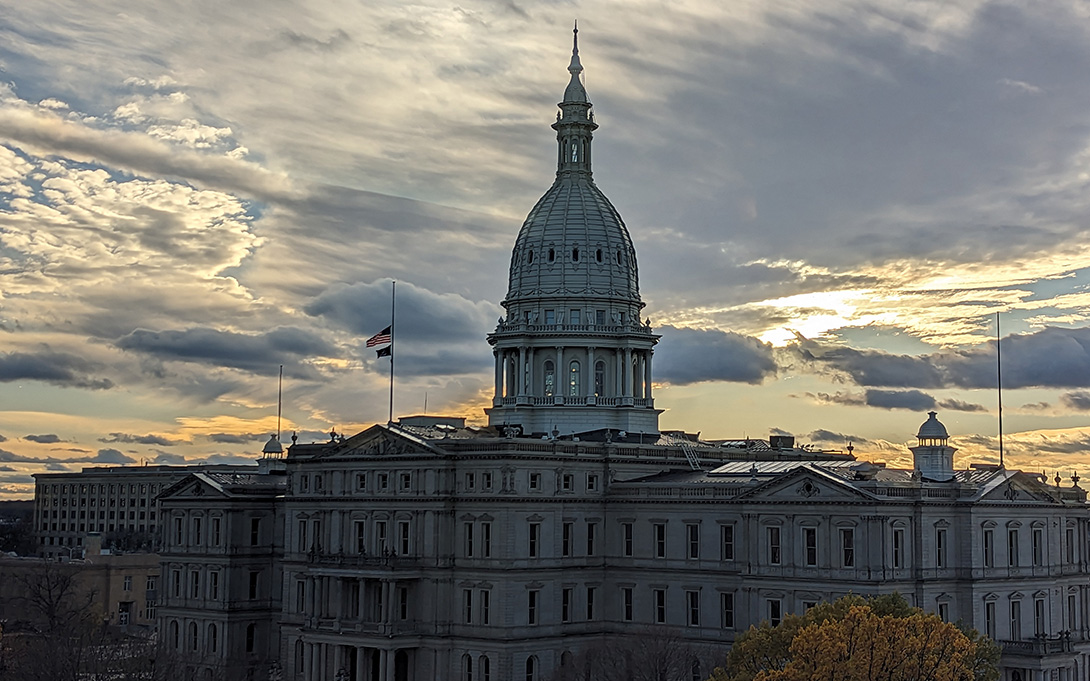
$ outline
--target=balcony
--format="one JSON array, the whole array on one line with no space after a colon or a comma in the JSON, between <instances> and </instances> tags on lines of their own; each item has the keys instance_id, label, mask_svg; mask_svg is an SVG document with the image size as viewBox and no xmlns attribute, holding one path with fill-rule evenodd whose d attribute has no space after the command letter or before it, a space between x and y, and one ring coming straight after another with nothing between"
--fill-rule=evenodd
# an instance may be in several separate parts
<instances>
[{"instance_id":1,"label":"balcony","mask_svg":"<svg viewBox=\"0 0 1090 681\"><path fill-rule=\"evenodd\" d=\"M653 398L632 397L572 396L557 395L544 397L525 395L518 396L507 396L494 400L494 406L600 406L619 407L628 406L654 408Z\"/></svg>"},{"instance_id":2,"label":"balcony","mask_svg":"<svg viewBox=\"0 0 1090 681\"><path fill-rule=\"evenodd\" d=\"M307 562L314 565L330 567L361 568L369 567L375 568L402 569L423 567L424 561L420 556L399 556L395 554L378 555L358 554L329 554L312 551L306 555Z\"/></svg>"},{"instance_id":3,"label":"balcony","mask_svg":"<svg viewBox=\"0 0 1090 681\"><path fill-rule=\"evenodd\" d=\"M650 325L630 323L624 324L571 324L565 323L543 324L531 324L523 322L504 322L500 321L492 335L511 334L571 333L580 334L608 334L612 335L631 334L646 336L651 336L653 333Z\"/></svg>"},{"instance_id":4,"label":"balcony","mask_svg":"<svg viewBox=\"0 0 1090 681\"><path fill-rule=\"evenodd\" d=\"M1074 650L1070 632L1064 631L1052 637L1040 635L1028 640L1019 640L1015 641L1005 640L997 641L1002 650L1003 655L1011 655L1040 658L1052 655L1072 654Z\"/></svg>"}]
</instances>

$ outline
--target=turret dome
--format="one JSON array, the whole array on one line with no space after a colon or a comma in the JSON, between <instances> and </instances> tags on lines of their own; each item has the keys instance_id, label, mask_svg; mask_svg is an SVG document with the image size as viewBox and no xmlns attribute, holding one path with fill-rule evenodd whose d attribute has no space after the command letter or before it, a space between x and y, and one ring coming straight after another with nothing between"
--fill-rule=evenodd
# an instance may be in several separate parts
<instances>
[{"instance_id":1,"label":"turret dome","mask_svg":"<svg viewBox=\"0 0 1090 681\"><path fill-rule=\"evenodd\" d=\"M938 412L930 411L928 420L922 424L917 435L918 439L923 440L940 439L945 440L949 438L946 427L936 418Z\"/></svg>"}]
</instances>

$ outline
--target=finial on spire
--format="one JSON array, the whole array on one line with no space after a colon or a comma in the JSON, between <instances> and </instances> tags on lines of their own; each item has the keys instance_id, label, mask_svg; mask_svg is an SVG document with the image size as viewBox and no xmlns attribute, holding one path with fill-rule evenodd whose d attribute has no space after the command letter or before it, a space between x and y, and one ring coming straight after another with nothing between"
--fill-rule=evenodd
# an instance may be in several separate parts
<instances>
[{"instance_id":1,"label":"finial on spire","mask_svg":"<svg viewBox=\"0 0 1090 681\"><path fill-rule=\"evenodd\" d=\"M573 31L573 46L572 59L568 69L575 77L583 70L579 59L578 46L578 32L577 19Z\"/></svg>"}]
</instances>

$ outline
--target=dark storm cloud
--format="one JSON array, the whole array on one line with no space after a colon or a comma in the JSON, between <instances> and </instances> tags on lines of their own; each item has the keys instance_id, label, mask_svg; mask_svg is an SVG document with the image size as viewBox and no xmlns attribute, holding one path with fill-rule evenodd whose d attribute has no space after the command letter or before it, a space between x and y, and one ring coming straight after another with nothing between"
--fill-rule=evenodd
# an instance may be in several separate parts
<instances>
[{"instance_id":1,"label":"dark storm cloud","mask_svg":"<svg viewBox=\"0 0 1090 681\"><path fill-rule=\"evenodd\" d=\"M98 439L99 442L106 443L114 443L137 444L164 446L172 446L185 443L185 440L173 440L159 436L150 434L141 436L132 434L122 433L110 433L108 437Z\"/></svg>"},{"instance_id":2,"label":"dark storm cloud","mask_svg":"<svg viewBox=\"0 0 1090 681\"><path fill-rule=\"evenodd\" d=\"M41 444L55 444L63 441L60 437L55 434L41 434L37 435L31 434L23 437L24 440Z\"/></svg>"},{"instance_id":3,"label":"dark storm cloud","mask_svg":"<svg viewBox=\"0 0 1090 681\"><path fill-rule=\"evenodd\" d=\"M302 363L308 358L337 356L337 352L332 346L313 333L294 327L281 327L263 334L244 334L203 327L195 327L190 329L157 331L138 329L114 342L117 347L155 357L160 360L191 362L206 365L233 368L265 376L275 376L281 363L285 368L285 374L299 379L314 379L318 377L316 370Z\"/></svg>"},{"instance_id":4,"label":"dark storm cloud","mask_svg":"<svg viewBox=\"0 0 1090 681\"><path fill-rule=\"evenodd\" d=\"M1060 397L1061 402L1070 409L1081 411L1090 411L1090 391L1074 391L1063 394Z\"/></svg>"},{"instance_id":5,"label":"dark storm cloud","mask_svg":"<svg viewBox=\"0 0 1090 681\"><path fill-rule=\"evenodd\" d=\"M883 387L994 389L997 383L996 375L997 359L994 340L968 350L945 351L916 356L821 345L812 341L802 341L798 348L803 357L818 367L846 375L857 385ZM1002 340L1003 388L1056 387L1090 387L1090 328L1068 328L1048 327L1034 333L1008 336Z\"/></svg>"},{"instance_id":6,"label":"dark storm cloud","mask_svg":"<svg viewBox=\"0 0 1090 681\"><path fill-rule=\"evenodd\" d=\"M45 350L37 352L22 352L0 353L0 382L10 382L24 380L35 380L65 387L73 387L95 389L107 389L113 386L113 382L105 378L92 378L88 374L97 368L95 364L83 358L74 355Z\"/></svg>"},{"instance_id":7,"label":"dark storm cloud","mask_svg":"<svg viewBox=\"0 0 1090 681\"><path fill-rule=\"evenodd\" d=\"M772 347L754 338L727 331L712 329L704 330L664 326L656 329L664 336L656 351L654 375L657 380L676 385L683 385L705 381L724 381L757 384L774 375L776 370Z\"/></svg>"}]
</instances>

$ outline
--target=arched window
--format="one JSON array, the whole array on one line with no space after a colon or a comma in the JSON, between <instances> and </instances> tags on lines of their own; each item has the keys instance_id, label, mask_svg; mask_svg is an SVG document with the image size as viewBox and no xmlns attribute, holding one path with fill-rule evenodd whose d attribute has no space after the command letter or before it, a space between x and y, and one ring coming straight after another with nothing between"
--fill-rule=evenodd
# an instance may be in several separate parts
<instances>
[{"instance_id":1,"label":"arched window","mask_svg":"<svg viewBox=\"0 0 1090 681\"><path fill-rule=\"evenodd\" d=\"M189 647L191 651L196 651L199 646L198 626L196 622L191 622L189 625Z\"/></svg>"},{"instance_id":2,"label":"arched window","mask_svg":"<svg viewBox=\"0 0 1090 681\"><path fill-rule=\"evenodd\" d=\"M536 656L531 655L526 659L525 670L525 677L526 681L537 681L537 674L538 662Z\"/></svg>"},{"instance_id":3,"label":"arched window","mask_svg":"<svg viewBox=\"0 0 1090 681\"><path fill-rule=\"evenodd\" d=\"M490 660L486 655L481 655L478 660L478 670L480 681L490 681Z\"/></svg>"},{"instance_id":4,"label":"arched window","mask_svg":"<svg viewBox=\"0 0 1090 681\"><path fill-rule=\"evenodd\" d=\"M216 623L210 623L208 626L208 653L218 653L218 629Z\"/></svg>"},{"instance_id":5,"label":"arched window","mask_svg":"<svg viewBox=\"0 0 1090 681\"><path fill-rule=\"evenodd\" d=\"M571 144L571 162L578 162L579 158L579 154L578 141L573 141Z\"/></svg>"},{"instance_id":6,"label":"arched window","mask_svg":"<svg viewBox=\"0 0 1090 681\"><path fill-rule=\"evenodd\" d=\"M578 396L580 393L580 363L576 360L572 360L569 366L569 396Z\"/></svg>"},{"instance_id":7,"label":"arched window","mask_svg":"<svg viewBox=\"0 0 1090 681\"><path fill-rule=\"evenodd\" d=\"M472 657L468 653L462 656L463 676L464 681L473 681Z\"/></svg>"},{"instance_id":8,"label":"arched window","mask_svg":"<svg viewBox=\"0 0 1090 681\"><path fill-rule=\"evenodd\" d=\"M544 392L545 396L550 397L555 394L555 365L550 359L544 362Z\"/></svg>"},{"instance_id":9,"label":"arched window","mask_svg":"<svg viewBox=\"0 0 1090 681\"><path fill-rule=\"evenodd\" d=\"M171 620L169 628L171 645L176 649L178 649L180 645L179 630L179 623L175 620Z\"/></svg>"},{"instance_id":10,"label":"arched window","mask_svg":"<svg viewBox=\"0 0 1090 681\"><path fill-rule=\"evenodd\" d=\"M605 381L605 362L598 360L595 365L594 382L595 389L594 394L601 397L604 393Z\"/></svg>"},{"instance_id":11,"label":"arched window","mask_svg":"<svg viewBox=\"0 0 1090 681\"><path fill-rule=\"evenodd\" d=\"M252 653L255 651L256 637L256 623L249 623L246 628L245 647L247 653Z\"/></svg>"}]
</instances>

